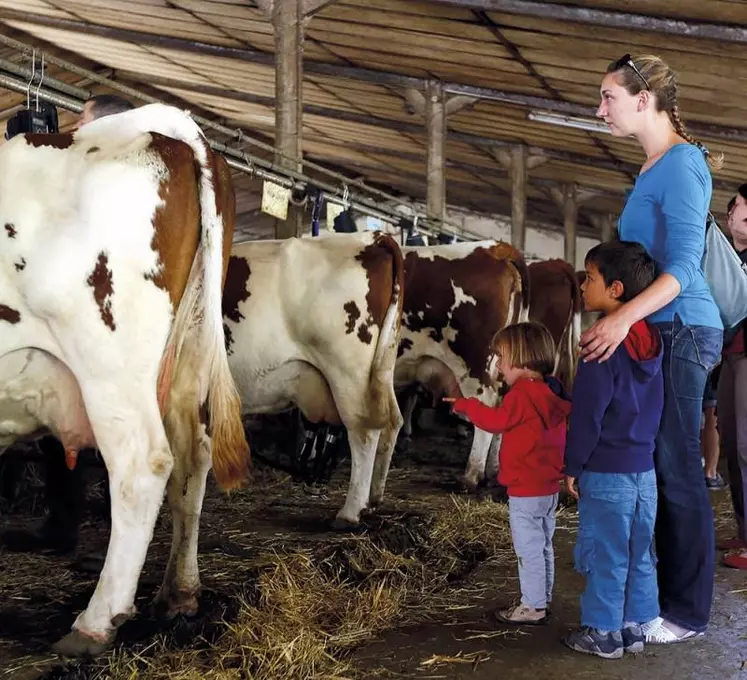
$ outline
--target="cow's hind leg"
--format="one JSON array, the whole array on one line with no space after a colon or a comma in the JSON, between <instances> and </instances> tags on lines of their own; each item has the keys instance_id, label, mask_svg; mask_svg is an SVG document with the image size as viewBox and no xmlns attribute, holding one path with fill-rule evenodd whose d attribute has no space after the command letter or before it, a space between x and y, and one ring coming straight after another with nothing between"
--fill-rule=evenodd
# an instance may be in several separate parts
<instances>
[{"instance_id":1,"label":"cow's hind leg","mask_svg":"<svg viewBox=\"0 0 747 680\"><path fill-rule=\"evenodd\" d=\"M488 455L493 435L475 427L474 430L473 441L465 473L458 483L461 488L468 491L474 492L480 483L484 479Z\"/></svg>"},{"instance_id":2,"label":"cow's hind leg","mask_svg":"<svg viewBox=\"0 0 747 680\"><path fill-rule=\"evenodd\" d=\"M197 613L199 592L201 587L197 560L199 524L208 473L211 467L211 451L205 423L201 421L197 407L197 394L179 401L184 407L177 406L170 408L165 421L166 428L174 457L174 466L167 487L167 498L172 514L172 546L162 585L154 601L156 611L167 618L183 615L191 616Z\"/></svg>"},{"instance_id":3,"label":"cow's hind leg","mask_svg":"<svg viewBox=\"0 0 747 680\"><path fill-rule=\"evenodd\" d=\"M348 436L351 454L351 470L350 481L346 498L343 508L338 513L334 523L335 527L341 529L355 527L359 524L361 511L366 508L369 499L374 460L380 431L355 427L357 428L348 428Z\"/></svg>"},{"instance_id":4,"label":"cow's hind leg","mask_svg":"<svg viewBox=\"0 0 747 680\"><path fill-rule=\"evenodd\" d=\"M104 385L85 383L84 396L90 421L109 473L112 517L110 539L106 559L95 591L87 607L76 619L72 632L56 644L55 651L66 656L91 656L101 653L112 641L119 625L134 614L134 600L135 592L173 461L159 411L155 393L150 395L118 376L119 380L108 382Z\"/></svg>"},{"instance_id":5,"label":"cow's hind leg","mask_svg":"<svg viewBox=\"0 0 747 680\"><path fill-rule=\"evenodd\" d=\"M398 435L403 423L403 418L399 410L395 394L392 389L390 400L389 424L381 430L377 446L371 484L369 507L373 507L382 503L386 481Z\"/></svg>"}]
</instances>

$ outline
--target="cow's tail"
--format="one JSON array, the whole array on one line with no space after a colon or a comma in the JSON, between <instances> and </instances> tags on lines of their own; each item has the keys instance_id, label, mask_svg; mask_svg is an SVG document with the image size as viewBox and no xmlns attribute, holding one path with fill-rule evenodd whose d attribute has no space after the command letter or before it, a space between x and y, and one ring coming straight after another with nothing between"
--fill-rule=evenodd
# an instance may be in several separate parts
<instances>
[{"instance_id":1,"label":"cow's tail","mask_svg":"<svg viewBox=\"0 0 747 680\"><path fill-rule=\"evenodd\" d=\"M522 253L518 249L503 241L496 241L489 249L492 256L499 260L508 260L514 267L518 276L518 284L514 290L509 301L510 308L506 323L511 324L519 323L528 321L529 317L530 293L530 284L528 266Z\"/></svg>"},{"instance_id":2,"label":"cow's tail","mask_svg":"<svg viewBox=\"0 0 747 680\"><path fill-rule=\"evenodd\" d=\"M528 321L529 317L530 293L530 285L528 267L522 253L517 250L516 255L511 258L511 262L517 270L520 278L521 286L520 292L517 296L519 300L519 304L514 306L514 312L515 320L511 323L520 323Z\"/></svg>"},{"instance_id":3,"label":"cow's tail","mask_svg":"<svg viewBox=\"0 0 747 680\"><path fill-rule=\"evenodd\" d=\"M213 468L216 479L222 488L231 489L241 485L247 477L250 461L249 450L241 419L241 401L228 365L222 313L222 298L224 274L224 238L232 239L235 214L235 201L232 194L228 200L217 194L218 187L230 186L225 175L223 183L220 176L222 161L209 147L204 137L195 152L200 169L200 201L202 232L200 247L203 256L202 317L203 346L205 354L202 360L208 379L203 384L202 404L207 395Z\"/></svg>"},{"instance_id":4,"label":"cow's tail","mask_svg":"<svg viewBox=\"0 0 747 680\"><path fill-rule=\"evenodd\" d=\"M581 328L581 318L583 307L583 300L577 278L572 287L572 303L573 315L571 327L571 331L568 337L568 353L570 364L570 369L571 375L569 388L571 387L576 373L580 348Z\"/></svg>"},{"instance_id":5,"label":"cow's tail","mask_svg":"<svg viewBox=\"0 0 747 680\"><path fill-rule=\"evenodd\" d=\"M201 130L186 112L163 106L155 120L163 126L162 132L189 145L197 161L201 218L201 237L187 285L177 311L161 364L159 379L159 402L164 411L172 375L179 365L181 350L187 337L198 337L196 354L188 353L193 364L178 369L194 371L199 381L199 406L207 402L208 428L211 440L212 466L217 481L225 490L240 486L247 476L250 462L249 451L242 424L240 398L228 366L222 315L222 296L225 257L232 235L235 216L235 202L226 164L210 148Z\"/></svg>"},{"instance_id":6,"label":"cow's tail","mask_svg":"<svg viewBox=\"0 0 747 680\"><path fill-rule=\"evenodd\" d=\"M387 250L392 257L392 289L389 304L382 323L373 359L370 377L370 386L380 404L387 404L388 420L392 425L401 425L401 414L393 391L394 369L398 348L404 299L404 264L401 249L395 240L387 234L379 233L376 237L376 245Z\"/></svg>"},{"instance_id":7,"label":"cow's tail","mask_svg":"<svg viewBox=\"0 0 747 680\"><path fill-rule=\"evenodd\" d=\"M565 378L564 382L567 389L572 389L576 371L581 333L581 315L583 303L579 284L574 271L569 266L567 271L570 288L570 297L571 301L568 318L560 341L556 350L555 368L553 373L556 377ZM563 358L566 358L568 375L560 375L563 368Z\"/></svg>"}]
</instances>

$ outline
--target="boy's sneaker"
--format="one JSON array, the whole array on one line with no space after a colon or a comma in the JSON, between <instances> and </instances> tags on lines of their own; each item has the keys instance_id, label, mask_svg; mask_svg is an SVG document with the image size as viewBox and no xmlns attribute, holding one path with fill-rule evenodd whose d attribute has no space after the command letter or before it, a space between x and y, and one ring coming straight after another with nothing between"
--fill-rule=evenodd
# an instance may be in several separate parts
<instances>
[{"instance_id":1,"label":"boy's sneaker","mask_svg":"<svg viewBox=\"0 0 747 680\"><path fill-rule=\"evenodd\" d=\"M644 651L645 637L641 625L636 624L623 628L621 633L622 637L624 652L636 654Z\"/></svg>"},{"instance_id":2,"label":"boy's sneaker","mask_svg":"<svg viewBox=\"0 0 747 680\"><path fill-rule=\"evenodd\" d=\"M716 473L716 476L714 477L705 476L705 480L706 486L709 490L714 491L721 490L727 487L728 485L720 474L721 473Z\"/></svg>"},{"instance_id":3,"label":"boy's sneaker","mask_svg":"<svg viewBox=\"0 0 747 680\"><path fill-rule=\"evenodd\" d=\"M624 650L621 632L617 631L603 633L594 628L586 626L571 632L563 639L564 644L574 651L598 656L605 659L619 659L623 656Z\"/></svg>"}]
</instances>

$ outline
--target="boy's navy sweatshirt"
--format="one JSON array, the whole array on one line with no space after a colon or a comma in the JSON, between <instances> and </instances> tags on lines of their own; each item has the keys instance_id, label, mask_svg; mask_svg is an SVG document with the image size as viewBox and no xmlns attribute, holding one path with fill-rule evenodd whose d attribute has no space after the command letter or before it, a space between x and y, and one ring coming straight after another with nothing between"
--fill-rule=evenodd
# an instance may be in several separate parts
<instances>
[{"instance_id":1,"label":"boy's navy sweatshirt","mask_svg":"<svg viewBox=\"0 0 747 680\"><path fill-rule=\"evenodd\" d=\"M653 453L663 408L662 343L657 329L645 321L640 321L632 326L626 339L606 362L593 361L580 363L573 387L570 424L565 453L565 475L579 477L584 470L611 473L635 473L648 471L654 468Z\"/></svg>"}]
</instances>

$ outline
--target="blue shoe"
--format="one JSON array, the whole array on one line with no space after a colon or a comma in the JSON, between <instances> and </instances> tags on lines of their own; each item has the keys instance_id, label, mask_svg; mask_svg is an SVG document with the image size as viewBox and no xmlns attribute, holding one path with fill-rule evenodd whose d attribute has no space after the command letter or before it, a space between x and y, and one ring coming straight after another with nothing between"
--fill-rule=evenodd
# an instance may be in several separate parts
<instances>
[{"instance_id":1,"label":"blue shoe","mask_svg":"<svg viewBox=\"0 0 747 680\"><path fill-rule=\"evenodd\" d=\"M624 652L622 636L620 631L615 631L604 634L594 628L586 626L573 631L566 636L563 640L564 644L574 651L598 656L605 659L620 659Z\"/></svg>"},{"instance_id":2,"label":"blue shoe","mask_svg":"<svg viewBox=\"0 0 747 680\"><path fill-rule=\"evenodd\" d=\"M641 625L637 624L623 628L621 633L622 637L624 652L628 653L637 654L644 651L645 637Z\"/></svg>"},{"instance_id":3,"label":"blue shoe","mask_svg":"<svg viewBox=\"0 0 747 680\"><path fill-rule=\"evenodd\" d=\"M715 477L710 477L706 476L705 481L707 488L712 491L721 490L727 487L728 485L720 474L721 473L717 473Z\"/></svg>"}]
</instances>

